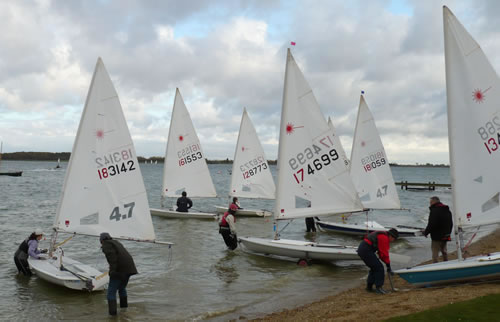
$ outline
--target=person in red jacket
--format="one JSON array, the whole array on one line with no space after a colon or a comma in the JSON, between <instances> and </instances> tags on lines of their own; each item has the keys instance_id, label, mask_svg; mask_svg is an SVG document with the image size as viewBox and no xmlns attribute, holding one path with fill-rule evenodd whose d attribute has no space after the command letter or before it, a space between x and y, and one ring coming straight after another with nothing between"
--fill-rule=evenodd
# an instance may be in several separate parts
<instances>
[{"instance_id":1,"label":"person in red jacket","mask_svg":"<svg viewBox=\"0 0 500 322\"><path fill-rule=\"evenodd\" d=\"M231 250L237 249L237 235L235 222L236 222L235 214L238 208L235 204L231 204L227 212L224 213L219 222L219 232L222 236L227 247Z\"/></svg>"},{"instance_id":2,"label":"person in red jacket","mask_svg":"<svg viewBox=\"0 0 500 322\"><path fill-rule=\"evenodd\" d=\"M370 269L367 280L367 291L372 292L374 291L379 294L384 294L388 293L382 288L385 279L384 268L382 264L380 260L385 263L387 268L387 273L393 275L390 263L389 251L390 243L394 241L398 238L399 234L397 230L392 227L388 232L380 231L373 232L366 236L359 246L357 252L360 257ZM379 260L375 254L377 251L380 259ZM373 285L375 284L376 288L377 289L373 290Z\"/></svg>"}]
</instances>

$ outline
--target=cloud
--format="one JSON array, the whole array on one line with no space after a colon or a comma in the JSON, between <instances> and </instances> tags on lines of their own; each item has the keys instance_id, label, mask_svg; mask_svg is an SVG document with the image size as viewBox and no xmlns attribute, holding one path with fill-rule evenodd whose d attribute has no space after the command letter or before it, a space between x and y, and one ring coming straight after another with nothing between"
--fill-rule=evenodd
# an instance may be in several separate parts
<instances>
[{"instance_id":1,"label":"cloud","mask_svg":"<svg viewBox=\"0 0 500 322\"><path fill-rule=\"evenodd\" d=\"M117 89L138 153L147 156L164 154L175 88L180 88L208 158L232 158L243 106L247 108L265 148L268 158L276 159L286 48L292 39L297 44L292 50L325 115L332 117L346 150L350 151L360 91L364 90L391 161L403 163L448 162L446 104L442 26L442 2L428 1L313 1L288 2L274 1L125 1L38 1L30 2L4 1L0 3L0 19L2 50L0 54L0 135L12 151L27 150L70 151L97 57L102 57ZM495 15L498 4L494 1L450 2L450 7L483 47L495 67L500 67L500 45L497 41L500 29Z\"/></svg>"}]
</instances>

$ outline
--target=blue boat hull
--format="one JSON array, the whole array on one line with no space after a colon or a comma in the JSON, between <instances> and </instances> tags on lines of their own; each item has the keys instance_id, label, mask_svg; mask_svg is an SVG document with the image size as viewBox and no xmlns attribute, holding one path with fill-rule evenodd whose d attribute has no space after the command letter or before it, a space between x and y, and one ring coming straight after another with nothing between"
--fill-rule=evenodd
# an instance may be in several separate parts
<instances>
[{"instance_id":1,"label":"blue boat hull","mask_svg":"<svg viewBox=\"0 0 500 322\"><path fill-rule=\"evenodd\" d=\"M318 226L326 231L330 232L341 233L345 234L358 236L362 237L369 233L376 231L380 231L380 229L366 229L366 227L360 226L359 228L353 227L346 227L339 225L335 225L329 224L325 222L317 221ZM398 228L399 233L399 237L415 237L417 233L413 232L407 232L403 230Z\"/></svg>"},{"instance_id":2,"label":"blue boat hull","mask_svg":"<svg viewBox=\"0 0 500 322\"><path fill-rule=\"evenodd\" d=\"M500 252L489 256L481 256L464 260L460 262L456 260L448 262L419 266L412 268L402 269L395 272L408 282L417 286L428 286L457 283L471 281L494 279L500 278Z\"/></svg>"}]
</instances>

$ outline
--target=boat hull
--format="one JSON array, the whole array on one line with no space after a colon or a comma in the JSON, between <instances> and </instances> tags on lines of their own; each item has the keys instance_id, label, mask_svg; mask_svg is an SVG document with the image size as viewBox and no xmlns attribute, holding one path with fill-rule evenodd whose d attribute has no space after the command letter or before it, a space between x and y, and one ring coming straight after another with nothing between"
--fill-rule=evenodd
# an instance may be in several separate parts
<instances>
[{"instance_id":1,"label":"boat hull","mask_svg":"<svg viewBox=\"0 0 500 322\"><path fill-rule=\"evenodd\" d=\"M356 251L356 247L345 246L329 244L323 244L312 242L289 240L282 239L278 240L250 237L243 237L238 240L249 251L266 255L273 255L301 259L307 259L325 261L350 260L361 260Z\"/></svg>"},{"instance_id":2,"label":"boat hull","mask_svg":"<svg viewBox=\"0 0 500 322\"><path fill-rule=\"evenodd\" d=\"M48 282L75 290L94 291L99 291L104 290L109 281L109 276L106 274L90 266L64 256L63 259L63 266L65 269L61 270L59 259L52 259L40 260L29 258L28 260L31 270L40 278ZM81 276L79 278L67 270L69 270Z\"/></svg>"},{"instance_id":3,"label":"boat hull","mask_svg":"<svg viewBox=\"0 0 500 322\"><path fill-rule=\"evenodd\" d=\"M272 215L272 213L268 211L264 210L256 209L240 209L236 211L236 216L241 217L268 217ZM226 212L228 209L228 207L216 206L215 205L216 211L216 212L220 214Z\"/></svg>"},{"instance_id":4,"label":"boat hull","mask_svg":"<svg viewBox=\"0 0 500 322\"><path fill-rule=\"evenodd\" d=\"M317 225L322 229L328 232L332 232L362 237L369 233L376 231L387 231L391 228L385 227L368 227L364 225L348 224L333 222L317 221ZM399 237L415 237L423 235L420 230L416 229L403 228L397 227L399 233Z\"/></svg>"},{"instance_id":5,"label":"boat hull","mask_svg":"<svg viewBox=\"0 0 500 322\"><path fill-rule=\"evenodd\" d=\"M494 279L500 278L500 252L487 255L472 257L461 261L457 260L450 261L418 266L394 271L401 277L410 283L421 287L457 283L471 281Z\"/></svg>"},{"instance_id":6,"label":"boat hull","mask_svg":"<svg viewBox=\"0 0 500 322\"><path fill-rule=\"evenodd\" d=\"M7 176L12 176L17 177L22 176L22 171L19 171L15 172L0 172L0 175Z\"/></svg>"},{"instance_id":7,"label":"boat hull","mask_svg":"<svg viewBox=\"0 0 500 322\"><path fill-rule=\"evenodd\" d=\"M216 220L218 216L215 214L211 213L191 212L183 213L185 212L178 212L174 210L162 209L155 209L151 208L150 210L151 214L152 215L165 218L176 219L188 219L211 220Z\"/></svg>"}]
</instances>

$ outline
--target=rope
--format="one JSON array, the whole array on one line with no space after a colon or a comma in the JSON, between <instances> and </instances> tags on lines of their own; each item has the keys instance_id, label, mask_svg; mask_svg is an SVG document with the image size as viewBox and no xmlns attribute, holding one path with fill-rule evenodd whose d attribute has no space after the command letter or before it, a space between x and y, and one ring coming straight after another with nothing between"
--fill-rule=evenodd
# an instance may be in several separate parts
<instances>
[{"instance_id":1,"label":"rope","mask_svg":"<svg viewBox=\"0 0 500 322\"><path fill-rule=\"evenodd\" d=\"M76 235L74 234L64 240L60 243L55 245L54 248L55 249L63 245L70 240Z\"/></svg>"}]
</instances>

